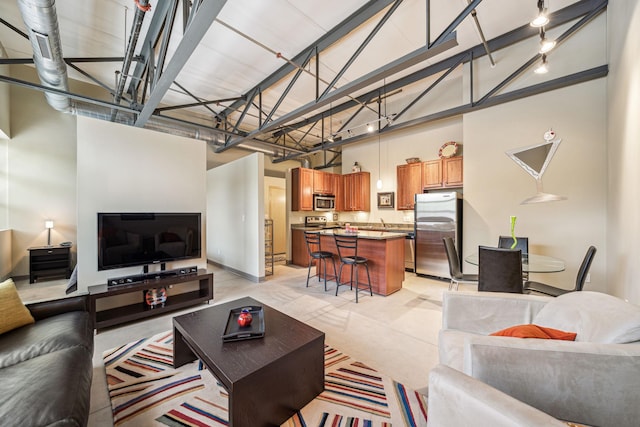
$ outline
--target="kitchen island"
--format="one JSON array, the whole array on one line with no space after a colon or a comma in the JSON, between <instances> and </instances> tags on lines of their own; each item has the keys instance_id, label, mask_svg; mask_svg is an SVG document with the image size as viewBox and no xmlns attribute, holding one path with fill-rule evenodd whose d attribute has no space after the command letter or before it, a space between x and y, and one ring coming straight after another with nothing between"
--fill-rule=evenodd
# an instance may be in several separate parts
<instances>
[{"instance_id":1,"label":"kitchen island","mask_svg":"<svg viewBox=\"0 0 640 427\"><path fill-rule=\"evenodd\" d=\"M386 296L401 289L404 278L404 247L406 233L395 232L359 230L356 234L358 238L358 255L367 258L371 280L372 289L375 294ZM337 230L326 230L316 231L320 234L322 250L332 252L336 261L336 268L340 269L340 262L333 234L354 235L353 233L345 233L343 229ZM345 265L339 282L343 283L350 281L351 268ZM360 282L366 284L366 272L365 268L359 268ZM333 275L331 263L327 267L327 275ZM322 276L322 271L317 272Z\"/></svg>"}]
</instances>

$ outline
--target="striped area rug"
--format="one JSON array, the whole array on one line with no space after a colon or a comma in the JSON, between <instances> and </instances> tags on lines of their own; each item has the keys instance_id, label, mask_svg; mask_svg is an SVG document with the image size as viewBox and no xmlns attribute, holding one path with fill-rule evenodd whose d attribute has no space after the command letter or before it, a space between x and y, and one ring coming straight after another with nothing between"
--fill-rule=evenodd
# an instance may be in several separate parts
<instances>
[{"instance_id":1,"label":"striped area rug","mask_svg":"<svg viewBox=\"0 0 640 427\"><path fill-rule=\"evenodd\" d=\"M228 426L227 392L208 370L201 370L197 361L177 369L172 368L173 335L169 331L104 352L103 356L115 426L168 426L172 427L191 426ZM347 427L426 426L427 412L426 397L405 387L372 368L356 361L333 347L325 346L325 390L315 399L281 426L288 427Z\"/></svg>"}]
</instances>

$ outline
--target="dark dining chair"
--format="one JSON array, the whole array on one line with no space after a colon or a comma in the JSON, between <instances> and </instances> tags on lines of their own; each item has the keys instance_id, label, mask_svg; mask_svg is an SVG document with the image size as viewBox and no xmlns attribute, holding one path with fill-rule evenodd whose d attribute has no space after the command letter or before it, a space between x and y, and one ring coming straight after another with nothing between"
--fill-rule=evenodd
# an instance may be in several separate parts
<instances>
[{"instance_id":1,"label":"dark dining chair","mask_svg":"<svg viewBox=\"0 0 640 427\"><path fill-rule=\"evenodd\" d=\"M529 244L528 237L520 237L516 236L517 241L516 245L513 249L520 249L523 255L528 255L529 251ZM498 248L512 249L513 239L511 236L499 236Z\"/></svg>"},{"instance_id":2,"label":"dark dining chair","mask_svg":"<svg viewBox=\"0 0 640 427\"><path fill-rule=\"evenodd\" d=\"M576 278L575 287L572 289L567 289L559 288L539 282L531 281L524 282L524 291L531 291L555 297L569 292L582 291L585 281L595 254L597 250L594 246L590 246L587 251L579 269Z\"/></svg>"},{"instance_id":3,"label":"dark dining chair","mask_svg":"<svg viewBox=\"0 0 640 427\"><path fill-rule=\"evenodd\" d=\"M455 290L457 290L460 282L478 285L478 275L474 274L466 274L462 273L459 256L458 255L453 238L444 236L443 241L445 247L448 260L451 279L449 286L450 291L455 285Z\"/></svg>"},{"instance_id":4,"label":"dark dining chair","mask_svg":"<svg viewBox=\"0 0 640 427\"><path fill-rule=\"evenodd\" d=\"M520 249L522 252L523 260L527 259L529 252L529 242L528 237L520 237L516 236L516 246L512 249ZM511 249L513 242L513 236L499 236L498 248L504 248ZM523 271L523 281L527 281L529 279L529 275L527 271Z\"/></svg>"},{"instance_id":5,"label":"dark dining chair","mask_svg":"<svg viewBox=\"0 0 640 427\"><path fill-rule=\"evenodd\" d=\"M373 296L370 275L368 265L368 259L358 255L358 240L357 235L351 236L333 234L341 263L338 275L336 290L337 297L339 286L349 284L352 290L355 283L356 291L356 303L358 303L358 295L360 290L369 290L370 295ZM367 277L367 287L360 287L359 276L359 266L365 266ZM345 265L349 265L351 268L350 281L342 283L340 283L340 278L342 274L342 270Z\"/></svg>"},{"instance_id":6,"label":"dark dining chair","mask_svg":"<svg viewBox=\"0 0 640 427\"><path fill-rule=\"evenodd\" d=\"M523 293L522 268L522 254L520 249L510 249L479 246L479 270L478 291L500 292Z\"/></svg>"},{"instance_id":7,"label":"dark dining chair","mask_svg":"<svg viewBox=\"0 0 640 427\"><path fill-rule=\"evenodd\" d=\"M322 266L323 267L324 277L324 290L327 291L327 273L326 268L327 260L331 260L333 264L334 274L333 278L338 282L337 277L337 271L335 261L333 257L333 253L328 251L324 251L321 249L320 234L316 232L309 232L305 231L304 234L309 256L308 274L307 277L306 287L308 287L310 277L318 276L318 280L320 281L320 277L319 273ZM316 260L323 264L318 266L318 274L311 276L311 270L312 266Z\"/></svg>"}]
</instances>

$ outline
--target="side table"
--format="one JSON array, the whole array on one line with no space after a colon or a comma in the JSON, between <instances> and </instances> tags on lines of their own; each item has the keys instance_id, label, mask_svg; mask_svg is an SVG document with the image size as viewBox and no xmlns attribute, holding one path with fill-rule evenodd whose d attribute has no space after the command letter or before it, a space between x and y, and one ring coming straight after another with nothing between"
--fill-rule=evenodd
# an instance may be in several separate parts
<instances>
[{"instance_id":1,"label":"side table","mask_svg":"<svg viewBox=\"0 0 640 427\"><path fill-rule=\"evenodd\" d=\"M63 246L57 245L55 246L45 246L28 248L29 254L29 283L33 283L41 277L48 277L63 276L68 279L70 276L71 246Z\"/></svg>"}]
</instances>

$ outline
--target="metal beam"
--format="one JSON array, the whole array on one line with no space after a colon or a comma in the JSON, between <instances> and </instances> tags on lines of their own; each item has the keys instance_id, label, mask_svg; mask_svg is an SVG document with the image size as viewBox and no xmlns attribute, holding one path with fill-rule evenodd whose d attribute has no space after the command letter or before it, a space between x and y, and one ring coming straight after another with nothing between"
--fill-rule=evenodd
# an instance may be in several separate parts
<instances>
[{"instance_id":1,"label":"metal beam","mask_svg":"<svg viewBox=\"0 0 640 427\"><path fill-rule=\"evenodd\" d=\"M320 100L327 95L336 85L339 80L362 52L374 37L398 8L402 2L402 0L397 0L386 13L356 50L352 56L348 59L346 63L334 78L319 98Z\"/></svg>"},{"instance_id":2,"label":"metal beam","mask_svg":"<svg viewBox=\"0 0 640 427\"><path fill-rule=\"evenodd\" d=\"M372 0L366 4L339 24L309 46L304 49L290 61L295 64L301 64L310 50L315 50L318 54L340 40L352 31L397 0ZM287 62L281 67L253 88L247 92L247 94L257 88L262 92L277 83L284 78L295 69L294 65ZM234 103L223 113L227 115L232 111L241 107L242 103Z\"/></svg>"},{"instance_id":3,"label":"metal beam","mask_svg":"<svg viewBox=\"0 0 640 427\"><path fill-rule=\"evenodd\" d=\"M276 129L290 121L320 108L365 87L423 61L433 56L443 52L458 44L457 43L454 32L448 36L439 44L430 48L424 47L418 49L390 63L375 70L352 82L334 91L324 98L318 101L313 101L289 113L284 115L268 124L261 129L249 133L247 137L251 137ZM244 138L240 138L230 142L223 147L216 151L221 152L229 148L242 142Z\"/></svg>"},{"instance_id":4,"label":"metal beam","mask_svg":"<svg viewBox=\"0 0 640 427\"><path fill-rule=\"evenodd\" d=\"M445 119L458 116L494 106L566 87L605 77L608 75L608 65L603 65L589 69L513 91L492 97L481 104L473 104L469 103L435 113L391 126L384 129L379 133L386 134ZM360 135L352 138L331 143L325 143L322 148L311 148L307 154L321 151L325 149L343 146L375 137L375 134ZM273 161L277 163L297 158L300 155L290 155Z\"/></svg>"},{"instance_id":5,"label":"metal beam","mask_svg":"<svg viewBox=\"0 0 640 427\"><path fill-rule=\"evenodd\" d=\"M83 70L74 64L65 60L65 62L67 65L86 77L91 80L98 85L102 87L106 90L113 96L115 95L115 89L110 87L103 83L99 80Z\"/></svg>"},{"instance_id":6,"label":"metal beam","mask_svg":"<svg viewBox=\"0 0 640 427\"><path fill-rule=\"evenodd\" d=\"M438 45L445 41L455 30L460 24L475 8L483 0L473 0L449 25L432 43L428 44L429 49L430 48Z\"/></svg>"},{"instance_id":7,"label":"metal beam","mask_svg":"<svg viewBox=\"0 0 640 427\"><path fill-rule=\"evenodd\" d=\"M484 44L478 44L472 48L415 72L402 78L386 84L387 92L397 90L449 69L461 61L467 62L468 58L476 59L487 55ZM608 4L607 0L582 0L558 11L550 15L550 23L545 28L554 28L560 26L591 13L595 10L601 11ZM538 29L531 27L528 23L487 42L491 51L496 51L507 47L533 36L538 36ZM296 123L289 124L285 127L290 130L303 127L319 119L327 111L325 110ZM359 104L355 100L350 100L341 104L333 105L331 109L334 114L350 109ZM357 101L362 102L378 92L378 88L357 97ZM276 135L282 134L285 130L279 130Z\"/></svg>"},{"instance_id":8,"label":"metal beam","mask_svg":"<svg viewBox=\"0 0 640 427\"><path fill-rule=\"evenodd\" d=\"M7 76L0 75L0 82L4 82L27 88L36 90L47 93L52 93L66 96L72 99L84 101L88 103L131 113L137 113L137 111L128 107L97 99L86 96L73 93L63 90L41 85Z\"/></svg>"},{"instance_id":9,"label":"metal beam","mask_svg":"<svg viewBox=\"0 0 640 427\"><path fill-rule=\"evenodd\" d=\"M67 57L63 58L65 62L70 63L91 63L114 62L122 62L124 59L124 57ZM0 58L0 64L33 64L33 58ZM141 57L135 56L132 61L139 61Z\"/></svg>"},{"instance_id":10,"label":"metal beam","mask_svg":"<svg viewBox=\"0 0 640 427\"><path fill-rule=\"evenodd\" d=\"M158 112L180 109L189 108L199 106L204 106L212 104L220 104L226 102L235 101L243 97L236 97L214 100L201 101L201 100L190 93L183 88L186 94L192 97L197 100L197 102L186 104L176 105L158 108L155 110Z\"/></svg>"},{"instance_id":11,"label":"metal beam","mask_svg":"<svg viewBox=\"0 0 640 427\"><path fill-rule=\"evenodd\" d=\"M269 122L287 95L293 87L299 78L303 71L304 67L308 64L311 59L314 52L310 51L306 59L298 69L280 97L265 119L262 123L266 123Z\"/></svg>"},{"instance_id":12,"label":"metal beam","mask_svg":"<svg viewBox=\"0 0 640 427\"><path fill-rule=\"evenodd\" d=\"M165 23L167 15L172 5L176 4L176 0L156 2L154 5L155 10L141 46L154 46ZM139 90L140 83L148 62L149 58L143 57L141 62L138 63L131 75L134 77L131 81L127 90L128 93L134 93Z\"/></svg>"},{"instance_id":13,"label":"metal beam","mask_svg":"<svg viewBox=\"0 0 640 427\"><path fill-rule=\"evenodd\" d=\"M158 106L173 82L178 75L225 4L227 0L210 0L201 4L190 23L174 54L150 95L141 112L136 123L136 127L143 127Z\"/></svg>"}]
</instances>

